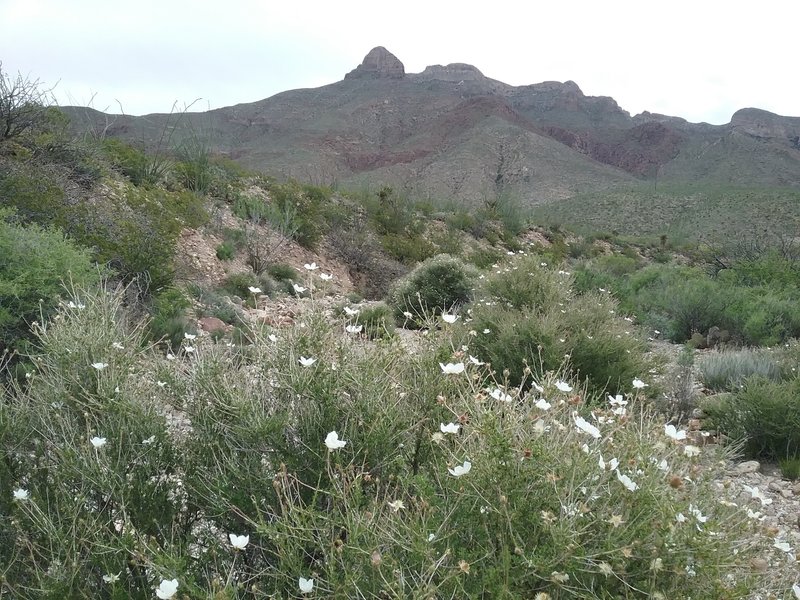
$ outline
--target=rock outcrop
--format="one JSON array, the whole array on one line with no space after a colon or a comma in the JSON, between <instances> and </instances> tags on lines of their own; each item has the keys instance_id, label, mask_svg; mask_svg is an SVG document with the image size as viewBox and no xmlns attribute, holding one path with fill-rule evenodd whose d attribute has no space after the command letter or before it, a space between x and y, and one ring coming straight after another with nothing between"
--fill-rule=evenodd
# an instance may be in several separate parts
<instances>
[{"instance_id":1,"label":"rock outcrop","mask_svg":"<svg viewBox=\"0 0 800 600\"><path fill-rule=\"evenodd\" d=\"M355 69L345 75L345 79L402 79L405 75L405 69L403 63L394 55L385 48L381 46L372 49L365 57L360 65Z\"/></svg>"}]
</instances>

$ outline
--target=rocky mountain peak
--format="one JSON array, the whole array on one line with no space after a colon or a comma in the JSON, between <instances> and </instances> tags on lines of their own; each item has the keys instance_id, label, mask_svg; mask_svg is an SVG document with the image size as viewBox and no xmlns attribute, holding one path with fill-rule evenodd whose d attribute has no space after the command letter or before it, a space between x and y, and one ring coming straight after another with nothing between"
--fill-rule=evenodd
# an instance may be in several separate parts
<instances>
[{"instance_id":1,"label":"rocky mountain peak","mask_svg":"<svg viewBox=\"0 0 800 600\"><path fill-rule=\"evenodd\" d=\"M374 48L366 55L361 64L352 71L345 75L345 79L380 79L384 78L393 79L402 79L405 75L405 69L403 63L394 55L381 45Z\"/></svg>"},{"instance_id":2,"label":"rocky mountain peak","mask_svg":"<svg viewBox=\"0 0 800 600\"><path fill-rule=\"evenodd\" d=\"M421 80L427 80L432 79L457 82L462 81L470 81L481 80L485 78L481 71L472 65L463 63L452 63L445 66L439 65L435 65L427 66L424 71L416 76Z\"/></svg>"}]
</instances>

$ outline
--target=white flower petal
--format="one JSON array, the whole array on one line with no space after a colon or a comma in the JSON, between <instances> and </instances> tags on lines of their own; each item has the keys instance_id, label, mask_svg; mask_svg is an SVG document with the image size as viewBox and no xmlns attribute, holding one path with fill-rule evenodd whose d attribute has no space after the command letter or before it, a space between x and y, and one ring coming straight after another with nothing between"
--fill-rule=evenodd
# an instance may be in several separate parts
<instances>
[{"instance_id":1,"label":"white flower petal","mask_svg":"<svg viewBox=\"0 0 800 600\"><path fill-rule=\"evenodd\" d=\"M472 465L470 461L465 461L462 465L458 465L453 468L452 469L448 468L449 473L455 477L460 477L469 473Z\"/></svg>"},{"instance_id":2,"label":"white flower petal","mask_svg":"<svg viewBox=\"0 0 800 600\"><path fill-rule=\"evenodd\" d=\"M314 578L306 579L302 577L299 577L298 582L298 586L301 593L305 594L312 593L314 586Z\"/></svg>"},{"instance_id":3,"label":"white flower petal","mask_svg":"<svg viewBox=\"0 0 800 600\"><path fill-rule=\"evenodd\" d=\"M465 368L463 363L459 362L460 363L446 363L448 364L439 363L443 373L446 374L460 374L464 372Z\"/></svg>"},{"instance_id":4,"label":"white flower petal","mask_svg":"<svg viewBox=\"0 0 800 600\"><path fill-rule=\"evenodd\" d=\"M332 451L342 448L347 444L347 442L339 439L338 433L336 431L332 431L327 434L324 442L327 448Z\"/></svg>"},{"instance_id":5,"label":"white flower petal","mask_svg":"<svg viewBox=\"0 0 800 600\"><path fill-rule=\"evenodd\" d=\"M582 416L574 415L574 422L577 428L586 433L592 436L593 438L598 439L601 437L599 429L585 420Z\"/></svg>"}]
</instances>

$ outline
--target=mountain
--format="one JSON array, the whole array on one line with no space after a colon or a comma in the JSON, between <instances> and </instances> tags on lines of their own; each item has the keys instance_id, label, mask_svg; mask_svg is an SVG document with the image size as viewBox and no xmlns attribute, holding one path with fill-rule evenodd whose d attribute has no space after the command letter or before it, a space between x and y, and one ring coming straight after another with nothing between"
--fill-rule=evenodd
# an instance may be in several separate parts
<instances>
[{"instance_id":1,"label":"mountain","mask_svg":"<svg viewBox=\"0 0 800 600\"><path fill-rule=\"evenodd\" d=\"M208 143L214 151L251 168L321 184L338 184L349 187L389 185L413 195L472 203L510 194L529 207L647 182L737 186L800 187L800 118L784 117L753 108L739 110L728 125L717 126L646 112L632 117L611 98L586 96L574 81L513 86L488 78L475 66L460 63L430 66L420 73L406 73L402 62L385 48L376 47L339 82L317 88L287 91L260 101L198 113L148 115L141 117L110 115L78 107L66 108L76 128L104 129L106 134L144 143L151 148L194 136Z\"/></svg>"}]
</instances>

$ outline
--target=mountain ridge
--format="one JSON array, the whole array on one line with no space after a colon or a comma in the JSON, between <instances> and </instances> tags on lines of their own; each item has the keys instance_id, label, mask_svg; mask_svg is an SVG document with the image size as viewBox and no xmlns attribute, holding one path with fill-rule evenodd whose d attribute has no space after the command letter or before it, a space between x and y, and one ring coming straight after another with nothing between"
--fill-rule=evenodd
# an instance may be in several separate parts
<instances>
[{"instance_id":1,"label":"mountain ridge","mask_svg":"<svg viewBox=\"0 0 800 600\"><path fill-rule=\"evenodd\" d=\"M403 63L383 46L372 49L360 64L339 81L320 87L285 91L265 99L197 113L135 117L97 113L77 108L66 108L77 128L109 124L105 133L153 147L167 128L175 129L175 138L202 135L214 151L252 168L323 184L393 186L420 197L434 196L471 203L510 193L528 206L547 203L596 189L600 191L641 180L700 181L729 185L750 182L759 185L800 187L800 117L786 117L754 108L739 109L726 126L690 122L682 118L645 112L632 116L608 96L587 96L573 80L514 86L486 77L477 67L464 63L428 66L421 73L406 73ZM456 169L462 184L455 185L447 169Z\"/></svg>"}]
</instances>

